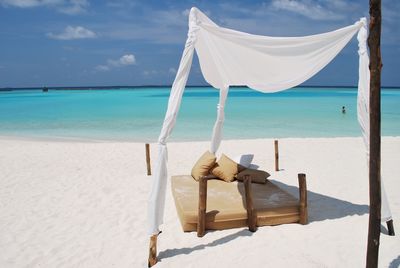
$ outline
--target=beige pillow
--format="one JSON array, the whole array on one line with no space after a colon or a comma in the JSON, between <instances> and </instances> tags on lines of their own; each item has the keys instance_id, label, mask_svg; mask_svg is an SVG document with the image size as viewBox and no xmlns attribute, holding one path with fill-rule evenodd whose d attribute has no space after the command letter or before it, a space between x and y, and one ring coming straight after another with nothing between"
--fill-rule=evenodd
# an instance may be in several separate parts
<instances>
[{"instance_id":1,"label":"beige pillow","mask_svg":"<svg viewBox=\"0 0 400 268\"><path fill-rule=\"evenodd\" d=\"M239 181L243 181L245 177L245 175L249 175L251 177L251 181L254 183L266 184L267 178L271 175L267 172L262 170L249 169L245 169L237 174L237 180Z\"/></svg>"},{"instance_id":2,"label":"beige pillow","mask_svg":"<svg viewBox=\"0 0 400 268\"><path fill-rule=\"evenodd\" d=\"M225 155L223 153L221 157L218 161L215 165L215 166L211 171L211 173L221 179L222 179L227 182L230 182L234 180L236 175L243 167Z\"/></svg>"},{"instance_id":3,"label":"beige pillow","mask_svg":"<svg viewBox=\"0 0 400 268\"><path fill-rule=\"evenodd\" d=\"M207 151L199 158L192 169L191 174L193 178L197 181L201 178L200 177L209 175L209 172L211 168L215 165L216 159L215 155L208 151Z\"/></svg>"}]
</instances>

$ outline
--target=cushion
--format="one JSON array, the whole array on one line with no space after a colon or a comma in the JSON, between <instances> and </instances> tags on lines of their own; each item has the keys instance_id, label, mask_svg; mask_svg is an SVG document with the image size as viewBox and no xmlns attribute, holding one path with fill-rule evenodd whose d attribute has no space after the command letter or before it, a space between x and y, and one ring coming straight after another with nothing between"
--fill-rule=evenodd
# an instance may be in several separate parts
<instances>
[{"instance_id":1,"label":"cushion","mask_svg":"<svg viewBox=\"0 0 400 268\"><path fill-rule=\"evenodd\" d=\"M223 153L220 159L219 159L215 165L215 166L211 171L212 174L223 180L227 182L230 182L234 180L236 175L239 171L245 169L237 163L228 157L224 154Z\"/></svg>"},{"instance_id":2,"label":"cushion","mask_svg":"<svg viewBox=\"0 0 400 268\"><path fill-rule=\"evenodd\" d=\"M234 158L233 160L237 163L244 167L249 168L250 165L254 157L254 155L252 154L242 154L244 155L239 155Z\"/></svg>"},{"instance_id":3,"label":"cushion","mask_svg":"<svg viewBox=\"0 0 400 268\"><path fill-rule=\"evenodd\" d=\"M245 175L249 175L251 177L251 181L254 183L266 184L267 178L271 175L267 172L262 170L246 169L237 174L237 178L239 181L243 181L245 177Z\"/></svg>"},{"instance_id":4,"label":"cushion","mask_svg":"<svg viewBox=\"0 0 400 268\"><path fill-rule=\"evenodd\" d=\"M259 166L255 164L250 164L248 168L250 169L257 170L258 170Z\"/></svg>"},{"instance_id":5,"label":"cushion","mask_svg":"<svg viewBox=\"0 0 400 268\"><path fill-rule=\"evenodd\" d=\"M216 159L215 155L208 151L207 151L199 158L192 169L191 174L193 178L197 181L203 176L207 176L208 175L211 168L215 165Z\"/></svg>"}]
</instances>

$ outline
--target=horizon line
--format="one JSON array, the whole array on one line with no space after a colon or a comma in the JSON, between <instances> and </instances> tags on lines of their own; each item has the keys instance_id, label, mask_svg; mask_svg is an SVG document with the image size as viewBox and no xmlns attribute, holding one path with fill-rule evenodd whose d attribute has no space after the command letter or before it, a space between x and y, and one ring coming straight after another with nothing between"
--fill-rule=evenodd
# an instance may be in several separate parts
<instances>
[{"instance_id":1,"label":"horizon line","mask_svg":"<svg viewBox=\"0 0 400 268\"><path fill-rule=\"evenodd\" d=\"M40 90L44 89L63 90L80 90L103 89L127 88L149 88L153 87L158 88L162 88L166 87L169 88L173 85L149 85L123 85L101 86L48 86L36 87L38 86L32 87L0 87L0 91L24 90ZM333 85L335 86L329 85L299 85L291 88L306 88L304 87L313 88L323 87L326 88L357 88L357 86L351 85ZM210 85L187 85L188 88L193 87L213 87ZM400 88L400 86L381 86L381 88ZM250 87L244 86L230 86L230 88L248 88Z\"/></svg>"}]
</instances>

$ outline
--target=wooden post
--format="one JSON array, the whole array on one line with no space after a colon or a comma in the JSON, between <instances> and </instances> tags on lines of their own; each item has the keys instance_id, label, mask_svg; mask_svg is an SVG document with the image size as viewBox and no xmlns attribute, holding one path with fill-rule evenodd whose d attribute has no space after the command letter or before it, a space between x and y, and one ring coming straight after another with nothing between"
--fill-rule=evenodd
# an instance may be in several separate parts
<instances>
[{"instance_id":1,"label":"wooden post","mask_svg":"<svg viewBox=\"0 0 400 268\"><path fill-rule=\"evenodd\" d=\"M158 234L156 235L152 235L150 238L149 254L148 261L148 267L150 267L154 266L157 262L157 240Z\"/></svg>"},{"instance_id":2,"label":"wooden post","mask_svg":"<svg viewBox=\"0 0 400 268\"><path fill-rule=\"evenodd\" d=\"M395 233L393 224L393 220L392 219L386 222L387 223L388 233L390 236L395 236Z\"/></svg>"},{"instance_id":3,"label":"wooden post","mask_svg":"<svg viewBox=\"0 0 400 268\"><path fill-rule=\"evenodd\" d=\"M279 153L278 144L278 140L276 140L274 141L275 155L275 171L279 171Z\"/></svg>"},{"instance_id":4,"label":"wooden post","mask_svg":"<svg viewBox=\"0 0 400 268\"><path fill-rule=\"evenodd\" d=\"M198 237L203 237L205 233L206 213L207 193L207 182L208 178L205 176L199 178L199 196L198 213L197 234Z\"/></svg>"},{"instance_id":5,"label":"wooden post","mask_svg":"<svg viewBox=\"0 0 400 268\"><path fill-rule=\"evenodd\" d=\"M304 225L308 223L308 217L307 198L307 193L306 178L306 174L304 174L300 173L299 175L298 173L299 192L299 196L300 202L299 206L300 212L300 218L299 223Z\"/></svg>"},{"instance_id":6,"label":"wooden post","mask_svg":"<svg viewBox=\"0 0 400 268\"><path fill-rule=\"evenodd\" d=\"M380 169L381 163L381 134L380 130L381 118L380 114L381 104L380 98L381 80L381 71L382 65L380 47L381 25L381 0L369 0L369 8L370 18L368 44L370 52L370 109L369 113L370 119L370 148L369 171L369 191L370 205L369 216L368 239L366 266L367 268L378 267L378 263L380 236L381 204L381 173Z\"/></svg>"},{"instance_id":7,"label":"wooden post","mask_svg":"<svg viewBox=\"0 0 400 268\"><path fill-rule=\"evenodd\" d=\"M249 229L251 232L255 232L256 230L256 220L257 222L256 216L257 218L254 208L252 195L251 184L251 178L249 175L245 175L244 180L245 192L246 204L248 223Z\"/></svg>"},{"instance_id":8,"label":"wooden post","mask_svg":"<svg viewBox=\"0 0 400 268\"><path fill-rule=\"evenodd\" d=\"M147 173L147 175L151 175L151 171L150 158L150 144L146 143L145 145L146 157Z\"/></svg>"}]
</instances>

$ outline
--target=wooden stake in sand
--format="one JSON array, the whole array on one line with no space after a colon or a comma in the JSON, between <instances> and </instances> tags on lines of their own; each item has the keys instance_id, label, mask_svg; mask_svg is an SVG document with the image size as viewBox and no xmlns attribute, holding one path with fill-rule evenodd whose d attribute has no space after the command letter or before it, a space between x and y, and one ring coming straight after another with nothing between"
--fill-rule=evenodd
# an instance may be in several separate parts
<instances>
[{"instance_id":1,"label":"wooden stake in sand","mask_svg":"<svg viewBox=\"0 0 400 268\"><path fill-rule=\"evenodd\" d=\"M279 153L278 144L278 140L276 140L274 141L275 155L275 171L279 171Z\"/></svg>"},{"instance_id":2,"label":"wooden stake in sand","mask_svg":"<svg viewBox=\"0 0 400 268\"><path fill-rule=\"evenodd\" d=\"M151 173L150 157L150 144L146 143L145 145L146 157L147 172L147 176L148 174L150 177Z\"/></svg>"},{"instance_id":3,"label":"wooden stake in sand","mask_svg":"<svg viewBox=\"0 0 400 268\"><path fill-rule=\"evenodd\" d=\"M149 252L148 263L148 267L150 267L154 266L157 262L157 240L158 234L154 235L153 234L150 238Z\"/></svg>"},{"instance_id":4,"label":"wooden stake in sand","mask_svg":"<svg viewBox=\"0 0 400 268\"><path fill-rule=\"evenodd\" d=\"M299 223L304 225L308 223L308 217L307 198L307 194L306 179L306 175L301 173L299 174L298 175L299 190L300 204L300 218Z\"/></svg>"},{"instance_id":5,"label":"wooden stake in sand","mask_svg":"<svg viewBox=\"0 0 400 268\"><path fill-rule=\"evenodd\" d=\"M369 216L368 239L366 266L368 268L374 268L378 267L378 263L380 236L381 206L381 130L381 116L380 112L381 108L381 70L382 66L380 46L381 32L381 0L370 0L369 5L369 10L370 18L368 44L370 52L370 112L370 148L369 171L369 193L370 205Z\"/></svg>"},{"instance_id":6,"label":"wooden stake in sand","mask_svg":"<svg viewBox=\"0 0 400 268\"><path fill-rule=\"evenodd\" d=\"M393 220L392 219L386 222L387 223L388 233L390 236L395 236L395 233L393 224Z\"/></svg>"}]
</instances>

